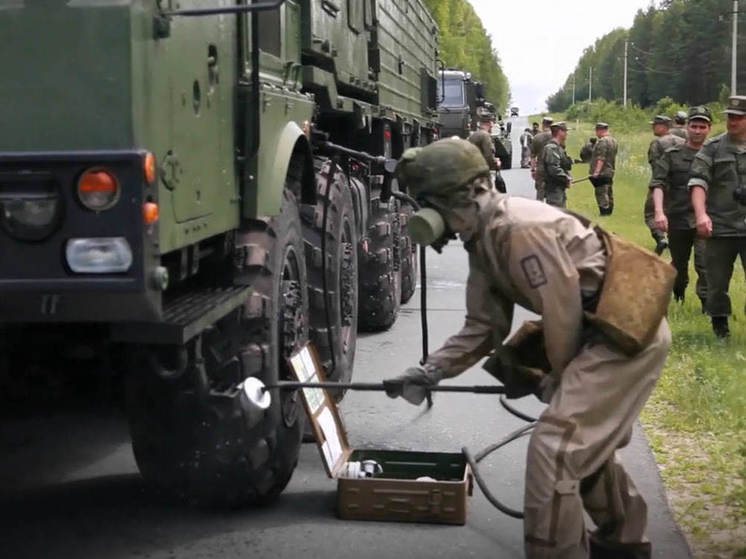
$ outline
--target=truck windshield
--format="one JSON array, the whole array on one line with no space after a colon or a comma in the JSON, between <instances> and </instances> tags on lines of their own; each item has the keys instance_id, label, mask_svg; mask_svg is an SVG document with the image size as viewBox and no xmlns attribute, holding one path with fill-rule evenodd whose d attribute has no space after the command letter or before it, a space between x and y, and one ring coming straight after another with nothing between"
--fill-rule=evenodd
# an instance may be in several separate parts
<instances>
[{"instance_id":1,"label":"truck windshield","mask_svg":"<svg viewBox=\"0 0 746 559\"><path fill-rule=\"evenodd\" d=\"M443 84L439 79L438 84L438 98L444 99L441 103L442 106L465 106L464 85L463 79L445 79ZM443 92L443 87L445 88Z\"/></svg>"}]
</instances>

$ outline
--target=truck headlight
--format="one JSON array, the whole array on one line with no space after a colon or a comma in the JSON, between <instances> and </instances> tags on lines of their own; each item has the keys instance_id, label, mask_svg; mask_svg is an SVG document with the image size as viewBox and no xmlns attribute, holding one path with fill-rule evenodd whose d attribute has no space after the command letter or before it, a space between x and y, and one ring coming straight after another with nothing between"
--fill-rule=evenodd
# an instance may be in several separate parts
<instances>
[{"instance_id":1,"label":"truck headlight","mask_svg":"<svg viewBox=\"0 0 746 559\"><path fill-rule=\"evenodd\" d=\"M122 237L111 237L109 238L88 238L70 239L66 246L66 256L67 264L74 273L119 273L128 271L132 264L133 258L130 246L126 239Z\"/></svg>"},{"instance_id":2,"label":"truck headlight","mask_svg":"<svg viewBox=\"0 0 746 559\"><path fill-rule=\"evenodd\" d=\"M0 187L0 226L13 237L28 241L41 241L54 231L58 223L60 199L56 192L3 192Z\"/></svg>"}]
</instances>

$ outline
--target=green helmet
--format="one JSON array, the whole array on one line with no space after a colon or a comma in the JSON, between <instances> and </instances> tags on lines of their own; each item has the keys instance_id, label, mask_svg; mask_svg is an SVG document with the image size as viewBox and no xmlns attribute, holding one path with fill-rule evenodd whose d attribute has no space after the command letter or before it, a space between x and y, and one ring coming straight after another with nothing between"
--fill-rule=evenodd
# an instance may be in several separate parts
<instances>
[{"instance_id":1,"label":"green helmet","mask_svg":"<svg viewBox=\"0 0 746 559\"><path fill-rule=\"evenodd\" d=\"M396 167L396 175L400 183L406 186L410 195L417 197L423 195L448 196L464 188L476 178L489 173L489 168L479 149L469 142L459 138L449 138L437 141L425 147L408 149L402 156Z\"/></svg>"}]
</instances>

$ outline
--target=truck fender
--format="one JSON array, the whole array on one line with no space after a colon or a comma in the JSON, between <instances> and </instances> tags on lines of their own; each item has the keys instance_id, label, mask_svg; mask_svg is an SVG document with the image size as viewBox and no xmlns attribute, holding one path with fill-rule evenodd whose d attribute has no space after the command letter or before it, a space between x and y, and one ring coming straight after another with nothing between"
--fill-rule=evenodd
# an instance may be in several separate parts
<instances>
[{"instance_id":1,"label":"truck fender","mask_svg":"<svg viewBox=\"0 0 746 559\"><path fill-rule=\"evenodd\" d=\"M258 187L256 193L256 214L248 217L267 216L274 216L279 214L282 202L283 190L291 159L295 157L302 158L303 171L302 192L298 193L302 201L306 202L315 200L315 187L312 152L309 140L296 122L287 122L274 145L264 144L260 150L258 161Z\"/></svg>"}]
</instances>

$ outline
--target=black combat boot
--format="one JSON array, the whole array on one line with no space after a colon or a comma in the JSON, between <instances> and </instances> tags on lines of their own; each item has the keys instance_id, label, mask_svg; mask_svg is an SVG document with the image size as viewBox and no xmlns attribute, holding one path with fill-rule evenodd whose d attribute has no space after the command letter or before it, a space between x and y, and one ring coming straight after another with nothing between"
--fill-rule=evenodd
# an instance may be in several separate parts
<instances>
[{"instance_id":1,"label":"black combat boot","mask_svg":"<svg viewBox=\"0 0 746 559\"><path fill-rule=\"evenodd\" d=\"M590 559L650 559L652 555L652 549L650 542L640 543L626 543L607 542L597 537L593 536L590 539Z\"/></svg>"},{"instance_id":2,"label":"black combat boot","mask_svg":"<svg viewBox=\"0 0 746 559\"><path fill-rule=\"evenodd\" d=\"M711 318L713 331L717 337L722 339L730 336L728 320L728 316L718 316Z\"/></svg>"},{"instance_id":3,"label":"black combat boot","mask_svg":"<svg viewBox=\"0 0 746 559\"><path fill-rule=\"evenodd\" d=\"M705 298L701 297L700 298L701 306L701 310L702 314L706 314L707 312L707 307L706 305L707 301Z\"/></svg>"}]
</instances>

